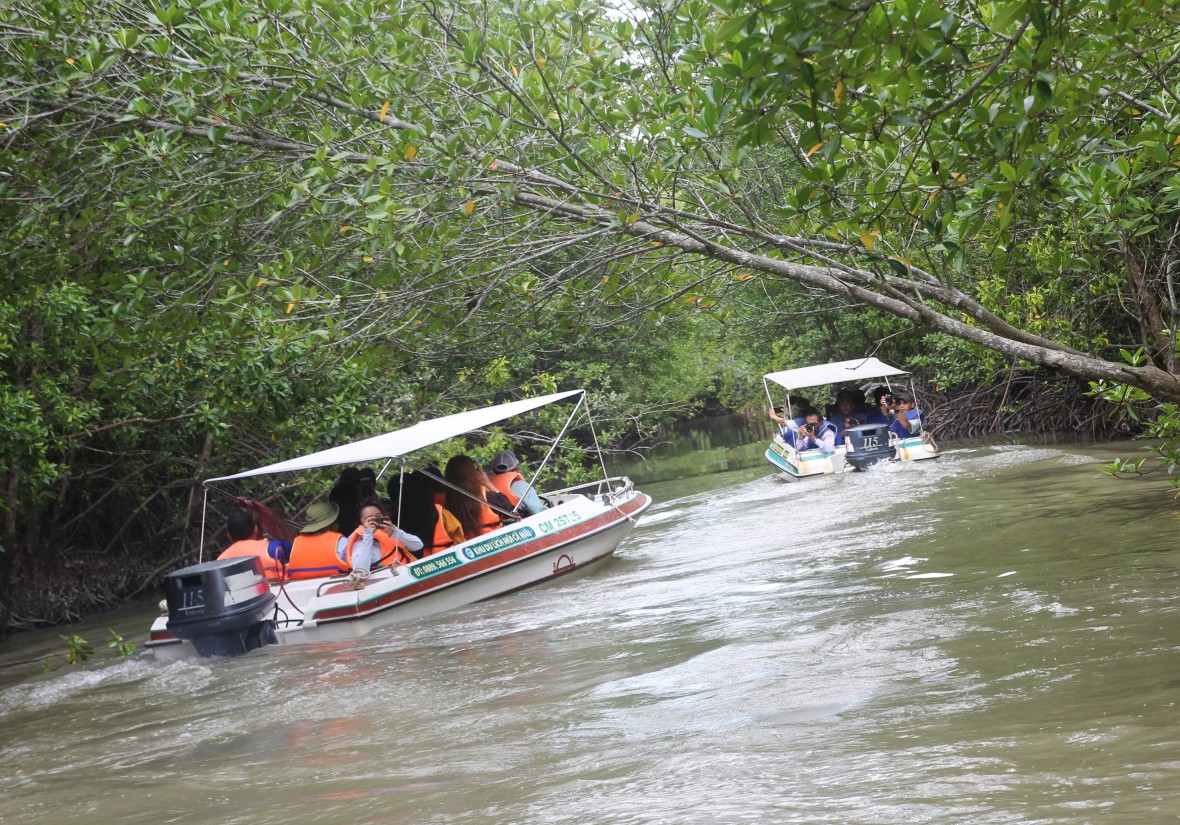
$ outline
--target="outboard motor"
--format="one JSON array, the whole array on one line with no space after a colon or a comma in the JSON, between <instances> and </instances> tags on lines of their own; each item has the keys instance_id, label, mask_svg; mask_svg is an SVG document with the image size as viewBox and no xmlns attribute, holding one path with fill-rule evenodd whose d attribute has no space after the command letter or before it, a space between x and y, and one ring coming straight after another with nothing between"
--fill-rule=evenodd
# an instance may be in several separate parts
<instances>
[{"instance_id":1,"label":"outboard motor","mask_svg":"<svg viewBox=\"0 0 1180 825\"><path fill-rule=\"evenodd\" d=\"M889 429L887 424L866 424L847 428L844 432L846 449L845 460L860 472L881 461L894 458L896 450L889 444Z\"/></svg>"},{"instance_id":2,"label":"outboard motor","mask_svg":"<svg viewBox=\"0 0 1180 825\"><path fill-rule=\"evenodd\" d=\"M177 638L189 640L201 656L223 656L240 654L277 641L273 622L267 618L273 610L275 598L268 585L259 559L255 555L210 561L171 572L165 579L166 600L168 609L168 630Z\"/></svg>"}]
</instances>

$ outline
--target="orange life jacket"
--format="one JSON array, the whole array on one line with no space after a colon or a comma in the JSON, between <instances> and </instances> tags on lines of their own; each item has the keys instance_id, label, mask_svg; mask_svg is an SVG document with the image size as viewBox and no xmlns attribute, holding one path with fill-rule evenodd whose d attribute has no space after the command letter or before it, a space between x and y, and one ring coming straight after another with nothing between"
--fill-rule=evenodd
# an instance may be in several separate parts
<instances>
[{"instance_id":1,"label":"orange life jacket","mask_svg":"<svg viewBox=\"0 0 1180 825\"><path fill-rule=\"evenodd\" d=\"M332 576L349 572L336 554L336 547L343 534L334 531L327 530L316 534L301 534L294 539L287 571L288 580L307 579Z\"/></svg>"},{"instance_id":2,"label":"orange life jacket","mask_svg":"<svg viewBox=\"0 0 1180 825\"><path fill-rule=\"evenodd\" d=\"M509 471L490 476L490 480L495 488L506 496L514 507L519 503L520 499L511 489L511 484L517 480L526 481L520 473L515 471Z\"/></svg>"},{"instance_id":3,"label":"orange life jacket","mask_svg":"<svg viewBox=\"0 0 1180 825\"><path fill-rule=\"evenodd\" d=\"M502 517L490 508L486 501L487 488L481 486L480 517L479 528L475 536L467 535L468 539L487 533L501 526L502 521Z\"/></svg>"},{"instance_id":4,"label":"orange life jacket","mask_svg":"<svg viewBox=\"0 0 1180 825\"><path fill-rule=\"evenodd\" d=\"M431 545L423 549L424 555L438 552L451 546L453 542L449 534L446 530L444 526L443 512L444 508L438 504L434 504L435 508L437 512L438 516L434 529Z\"/></svg>"},{"instance_id":5,"label":"orange life jacket","mask_svg":"<svg viewBox=\"0 0 1180 825\"><path fill-rule=\"evenodd\" d=\"M389 566L395 564L411 564L416 560L402 543L394 539L382 530L376 530L374 536L381 549L381 556L378 563ZM346 561L351 570L353 548L363 535L364 529L363 525L356 528L349 538L346 550Z\"/></svg>"},{"instance_id":6,"label":"orange life jacket","mask_svg":"<svg viewBox=\"0 0 1180 825\"><path fill-rule=\"evenodd\" d=\"M284 574L282 564L268 554L268 548L270 543L269 539L248 539L236 541L218 556L219 559L253 556L257 556L261 561L265 577L268 582L282 582Z\"/></svg>"}]
</instances>

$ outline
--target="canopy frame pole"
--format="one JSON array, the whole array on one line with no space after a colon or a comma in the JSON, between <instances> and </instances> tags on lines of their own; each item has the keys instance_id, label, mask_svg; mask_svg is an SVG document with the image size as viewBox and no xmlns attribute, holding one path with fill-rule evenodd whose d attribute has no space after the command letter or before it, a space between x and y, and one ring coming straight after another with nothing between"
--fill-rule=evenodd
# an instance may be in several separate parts
<instances>
[{"instance_id":1,"label":"canopy frame pole","mask_svg":"<svg viewBox=\"0 0 1180 825\"><path fill-rule=\"evenodd\" d=\"M202 484L203 488L203 495L201 517L201 526L198 553L198 563L203 563L203 554L206 525L206 519L208 500L209 487Z\"/></svg>"},{"instance_id":2,"label":"canopy frame pole","mask_svg":"<svg viewBox=\"0 0 1180 825\"><path fill-rule=\"evenodd\" d=\"M515 511L508 511L494 504L476 496L464 489L450 482L442 476L436 476L430 473L431 477L446 487L457 492L462 495L487 506L491 510L505 516L516 517Z\"/></svg>"},{"instance_id":3,"label":"canopy frame pole","mask_svg":"<svg viewBox=\"0 0 1180 825\"><path fill-rule=\"evenodd\" d=\"M609 479L609 474L606 467L601 448L598 441L593 421L590 412L588 402L586 402L586 414L588 423L590 428L595 450L599 459L599 463L603 473L604 480ZM582 400L586 401L586 396L583 391Z\"/></svg>"},{"instance_id":4,"label":"canopy frame pole","mask_svg":"<svg viewBox=\"0 0 1180 825\"><path fill-rule=\"evenodd\" d=\"M388 468L393 462L395 458L388 458L385 463L381 468L376 474L376 480L380 480ZM403 467L404 465L404 458L403 460ZM376 489L374 493L376 496Z\"/></svg>"},{"instance_id":5,"label":"canopy frame pole","mask_svg":"<svg viewBox=\"0 0 1180 825\"><path fill-rule=\"evenodd\" d=\"M394 510L395 521L395 525L400 531L400 519L402 499L402 492L404 487L406 462L403 457L399 469L399 474L398 495ZM378 479L392 461L392 458L382 469L378 475Z\"/></svg>"},{"instance_id":6,"label":"canopy frame pole","mask_svg":"<svg viewBox=\"0 0 1180 825\"><path fill-rule=\"evenodd\" d=\"M769 382L764 377L764 390L770 407L773 408L774 407L773 398L771 392L769 388Z\"/></svg>"},{"instance_id":7,"label":"canopy frame pole","mask_svg":"<svg viewBox=\"0 0 1180 825\"><path fill-rule=\"evenodd\" d=\"M561 430L552 442L545 456L529 481L525 495L534 488L536 480L545 468L560 442L570 427L581 406L586 400L586 394L583 390L565 424ZM587 403L586 413L599 462L602 468L604 479L608 476L606 470L594 431L593 422L590 416ZM512 510L512 514L517 514L524 497L522 495Z\"/></svg>"}]
</instances>

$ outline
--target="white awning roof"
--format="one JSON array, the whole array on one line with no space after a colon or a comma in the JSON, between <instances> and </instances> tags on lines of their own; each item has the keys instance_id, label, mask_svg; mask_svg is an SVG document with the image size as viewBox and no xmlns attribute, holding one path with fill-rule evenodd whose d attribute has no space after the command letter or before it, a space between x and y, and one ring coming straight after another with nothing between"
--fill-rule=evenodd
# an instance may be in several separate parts
<instances>
[{"instance_id":1,"label":"white awning roof","mask_svg":"<svg viewBox=\"0 0 1180 825\"><path fill-rule=\"evenodd\" d=\"M321 467L351 464L398 458L439 442L487 427L495 423L574 396L584 396L586 390L578 389L517 401L428 420L400 430L232 475L206 480L205 484L260 475L307 470Z\"/></svg>"},{"instance_id":2,"label":"white awning roof","mask_svg":"<svg viewBox=\"0 0 1180 825\"><path fill-rule=\"evenodd\" d=\"M764 380L774 382L789 390L853 381L907 374L904 370L893 367L875 358L865 358L812 366L765 374Z\"/></svg>"}]
</instances>

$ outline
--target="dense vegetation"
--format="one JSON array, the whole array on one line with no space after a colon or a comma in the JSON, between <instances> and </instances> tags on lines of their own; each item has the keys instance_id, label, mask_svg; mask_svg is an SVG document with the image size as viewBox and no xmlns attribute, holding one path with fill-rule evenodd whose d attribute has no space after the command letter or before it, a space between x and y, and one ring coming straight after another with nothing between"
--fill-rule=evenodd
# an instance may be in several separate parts
<instances>
[{"instance_id":1,"label":"dense vegetation","mask_svg":"<svg viewBox=\"0 0 1180 825\"><path fill-rule=\"evenodd\" d=\"M1015 371L1052 370L1136 401L1178 402L1174 272L1180 225L1180 14L1161 0L964 3L911 0L859 3L640 2L621 10L588 0L491 5L449 0L401 4L299 0L127 4L110 0L15 0L0 9L0 280L1 629L69 615L80 603L122 597L190 555L202 515L198 479L509 396L581 385L591 389L600 439L626 446L686 409L756 403L764 370L871 353L917 368L938 387L990 384ZM283 491L285 505L299 507L318 487ZM60 606L31 614L24 604L39 592Z\"/></svg>"}]
</instances>

